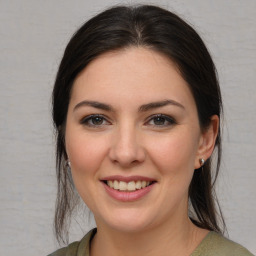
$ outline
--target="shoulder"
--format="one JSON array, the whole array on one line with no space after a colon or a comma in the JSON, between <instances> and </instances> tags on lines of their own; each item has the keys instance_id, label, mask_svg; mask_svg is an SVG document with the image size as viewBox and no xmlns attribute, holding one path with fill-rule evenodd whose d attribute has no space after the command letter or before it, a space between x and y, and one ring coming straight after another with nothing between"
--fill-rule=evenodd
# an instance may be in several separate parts
<instances>
[{"instance_id":1,"label":"shoulder","mask_svg":"<svg viewBox=\"0 0 256 256\"><path fill-rule=\"evenodd\" d=\"M67 246L60 249L48 255L49 256L81 256L79 255L85 256L89 256L89 253L90 241L95 234L96 233L96 229L93 229L87 233L82 239L81 241L77 241L72 243Z\"/></svg>"},{"instance_id":2,"label":"shoulder","mask_svg":"<svg viewBox=\"0 0 256 256\"><path fill-rule=\"evenodd\" d=\"M209 232L209 233L194 252L191 256L216 256L214 255L223 256L254 256L248 250L239 244L236 243L230 240L215 232Z\"/></svg>"},{"instance_id":3,"label":"shoulder","mask_svg":"<svg viewBox=\"0 0 256 256\"><path fill-rule=\"evenodd\" d=\"M74 242L70 244L66 247L64 247L48 255L49 256L76 256L77 254L77 250L79 246L80 242L76 241L78 242Z\"/></svg>"}]
</instances>

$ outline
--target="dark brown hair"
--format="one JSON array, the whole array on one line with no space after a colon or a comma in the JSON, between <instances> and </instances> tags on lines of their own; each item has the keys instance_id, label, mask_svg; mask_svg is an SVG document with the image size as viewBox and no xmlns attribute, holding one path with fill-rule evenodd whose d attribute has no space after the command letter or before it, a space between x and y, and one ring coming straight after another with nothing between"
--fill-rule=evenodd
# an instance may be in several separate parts
<instances>
[{"instance_id":1,"label":"dark brown hair","mask_svg":"<svg viewBox=\"0 0 256 256\"><path fill-rule=\"evenodd\" d=\"M56 158L58 189L55 217L55 233L58 241L64 241L68 233L67 224L77 201L73 186L66 167L67 156L65 148L65 124L72 86L75 78L93 59L106 52L132 47L145 47L165 55L177 65L184 80L188 83L196 103L201 129L207 129L212 115L221 116L222 108L221 95L214 63L203 41L193 28L175 14L159 7L147 5L129 7L121 6L111 8L97 15L84 24L72 37L66 48L57 74L52 97L53 105L52 114L57 136L56 151ZM191 220L198 226L210 230L222 232L218 219L225 225L220 209L216 210L217 201L214 190L214 185L219 172L221 153L221 132L219 128L215 149L217 162L215 170L211 170L212 158L208 159L203 167L195 171L189 189L189 198L191 206Z\"/></svg>"}]
</instances>

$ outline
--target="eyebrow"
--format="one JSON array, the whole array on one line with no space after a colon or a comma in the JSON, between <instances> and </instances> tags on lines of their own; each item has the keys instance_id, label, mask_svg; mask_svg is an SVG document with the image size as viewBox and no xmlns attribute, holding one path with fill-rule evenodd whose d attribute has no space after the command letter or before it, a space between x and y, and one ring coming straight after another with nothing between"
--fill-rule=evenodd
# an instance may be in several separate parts
<instances>
[{"instance_id":1,"label":"eyebrow","mask_svg":"<svg viewBox=\"0 0 256 256\"><path fill-rule=\"evenodd\" d=\"M153 102L146 104L140 106L138 110L140 112L145 112L149 110L154 109L161 107L168 106L166 105L171 105L179 107L183 109L185 109L185 107L183 105L176 101L172 100L168 99L170 100L165 100L161 101ZM86 101L86 100L79 103L74 107L73 111L74 111L80 107L85 106L90 106L99 109L107 111L113 111L113 109L110 105L103 103L102 103L95 101Z\"/></svg>"},{"instance_id":2,"label":"eyebrow","mask_svg":"<svg viewBox=\"0 0 256 256\"><path fill-rule=\"evenodd\" d=\"M99 109L107 111L113 111L113 109L110 105L102 103L95 101L83 101L79 103L74 107L73 111L74 111L80 107L83 106L89 106Z\"/></svg>"},{"instance_id":3,"label":"eyebrow","mask_svg":"<svg viewBox=\"0 0 256 256\"><path fill-rule=\"evenodd\" d=\"M171 105L179 107L183 109L185 109L185 107L183 105L176 101L172 100L165 100L163 101L154 102L146 104L145 104L139 107L139 112L145 112L149 110L157 108L162 107L169 105Z\"/></svg>"}]
</instances>

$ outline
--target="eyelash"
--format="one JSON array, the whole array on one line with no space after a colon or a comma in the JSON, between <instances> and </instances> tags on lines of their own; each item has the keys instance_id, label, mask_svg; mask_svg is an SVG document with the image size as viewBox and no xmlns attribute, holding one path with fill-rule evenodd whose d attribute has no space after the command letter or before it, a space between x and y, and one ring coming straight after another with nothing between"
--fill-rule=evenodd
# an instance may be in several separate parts
<instances>
[{"instance_id":1,"label":"eyelash","mask_svg":"<svg viewBox=\"0 0 256 256\"><path fill-rule=\"evenodd\" d=\"M152 124L151 125L159 128L171 126L177 123L176 122L172 117L165 115L161 114L157 114L155 115L154 115L148 118L150 119L145 123L149 123L149 122L154 120L155 118L155 122L158 117L158 119L161 118L162 120L162 122L163 120L165 124L167 121L167 124L160 125Z\"/></svg>"},{"instance_id":2,"label":"eyelash","mask_svg":"<svg viewBox=\"0 0 256 256\"><path fill-rule=\"evenodd\" d=\"M83 125L86 125L90 127L97 128L102 126L103 125L105 124L94 124L92 123L94 119L95 120L96 118L100 118L104 123L104 121L108 123L109 124L111 123L102 115L96 114L92 114L94 115L90 115L82 119L80 123Z\"/></svg>"},{"instance_id":3,"label":"eyelash","mask_svg":"<svg viewBox=\"0 0 256 256\"><path fill-rule=\"evenodd\" d=\"M176 124L176 122L172 117L165 115L161 114L157 114L149 117L145 124L159 128L171 126L175 124ZM93 114L86 117L81 120L80 123L89 127L95 128L99 128L105 125L110 125L111 123L102 115L97 114ZM157 118L162 120L165 124L150 124L151 121L156 121ZM100 124L97 124L93 123L93 119L95 122L97 117L98 118L102 121ZM107 122L107 124L104 124L104 122ZM167 125L166 123L167 121Z\"/></svg>"}]
</instances>

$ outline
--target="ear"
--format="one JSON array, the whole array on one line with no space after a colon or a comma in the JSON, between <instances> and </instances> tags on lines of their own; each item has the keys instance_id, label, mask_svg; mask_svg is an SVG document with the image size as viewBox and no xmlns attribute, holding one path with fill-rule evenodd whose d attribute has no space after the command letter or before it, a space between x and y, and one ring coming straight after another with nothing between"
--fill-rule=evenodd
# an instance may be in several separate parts
<instances>
[{"instance_id":1,"label":"ear","mask_svg":"<svg viewBox=\"0 0 256 256\"><path fill-rule=\"evenodd\" d=\"M215 142L218 134L219 126L219 117L216 115L212 115L210 123L206 130L202 131L199 142L199 144L196 158L195 159L194 168L197 169L201 167L200 159L204 159L205 162L211 155L213 151L215 146Z\"/></svg>"}]
</instances>

